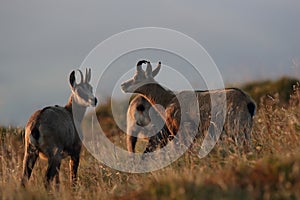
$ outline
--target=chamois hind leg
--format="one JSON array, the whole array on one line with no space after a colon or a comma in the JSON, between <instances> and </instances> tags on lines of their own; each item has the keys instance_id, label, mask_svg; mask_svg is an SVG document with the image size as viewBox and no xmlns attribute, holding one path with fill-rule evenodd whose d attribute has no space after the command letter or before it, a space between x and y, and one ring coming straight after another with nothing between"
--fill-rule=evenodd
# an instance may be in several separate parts
<instances>
[{"instance_id":1,"label":"chamois hind leg","mask_svg":"<svg viewBox=\"0 0 300 200\"><path fill-rule=\"evenodd\" d=\"M45 187L48 191L49 190L50 182L52 182L54 177L56 178L56 183L59 183L59 171L62 157L61 159L61 157L60 153L58 153L53 156L49 156L48 161L48 167L46 172L46 176L45 179L46 179L45 183ZM59 185L56 185L56 189L60 188L59 187Z\"/></svg>"},{"instance_id":2,"label":"chamois hind leg","mask_svg":"<svg viewBox=\"0 0 300 200\"><path fill-rule=\"evenodd\" d=\"M23 163L23 169L21 181L21 184L24 188L31 175L32 171L33 168L36 161L38 157L38 151L31 145L29 144L25 146L27 147L26 148Z\"/></svg>"}]
</instances>

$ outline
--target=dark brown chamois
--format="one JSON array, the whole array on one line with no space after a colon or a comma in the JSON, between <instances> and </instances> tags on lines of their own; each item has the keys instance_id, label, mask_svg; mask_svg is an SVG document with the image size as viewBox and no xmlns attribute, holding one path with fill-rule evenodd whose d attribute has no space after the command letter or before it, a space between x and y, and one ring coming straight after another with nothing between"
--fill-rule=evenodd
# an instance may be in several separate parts
<instances>
[{"instance_id":1,"label":"dark brown chamois","mask_svg":"<svg viewBox=\"0 0 300 200\"><path fill-rule=\"evenodd\" d=\"M221 105L226 104L225 118L223 128L221 126L222 136L228 136L234 139L237 144L244 144L249 145L251 141L251 135L253 123L253 118L256 108L255 102L245 93L241 90L236 88L229 88L217 90L205 91L184 91L176 93L176 95L171 91L168 90L155 81L154 78L158 73L161 67L161 63L159 62L158 67L152 71L151 63L143 60L138 62L137 66L137 70L133 78L121 84L122 90L126 93L138 93L143 97L135 97L138 98L145 98L148 102L142 101L145 108L149 108L149 104L153 105L158 104L165 108L165 112L160 113L166 124L162 131L155 136L151 137L144 153L150 152L154 151L158 146L163 147L170 140L164 136L171 138L176 135L180 125L180 120L187 120L184 122L191 122L191 119L200 118L197 127L193 127L193 130L197 129L200 134L205 135L212 123L211 109L211 96L216 97L216 105ZM127 144L129 152L134 152L136 140L133 135L128 135ZM139 112L136 103L128 107L128 113L135 113ZM182 117L181 108L178 99L179 96L184 105L185 109L192 112L186 113ZM191 102L191 95L196 97L199 108L199 113L195 113L195 107L198 106ZM127 118L127 130L131 130L131 127L136 119L131 117L132 118ZM226 96L226 102L222 102L222 98L218 99L218 96ZM145 71L142 68L142 64L144 64L147 63L147 67ZM146 114L140 114L141 117L149 115ZM144 112L146 112L150 109L145 109Z\"/></svg>"},{"instance_id":2,"label":"dark brown chamois","mask_svg":"<svg viewBox=\"0 0 300 200\"><path fill-rule=\"evenodd\" d=\"M67 104L63 107L59 106L49 106L35 112L30 118L25 129L25 152L23 164L23 171L21 180L21 184L25 186L30 177L35 163L38 157L48 160L48 166L45 177L45 187L49 190L49 184L55 176L56 186L57 190L59 187L59 172L61 161L65 157L70 156L70 179L71 185L75 185L76 181L82 143L80 138L81 130L80 125L88 106L96 106L97 102L97 98L94 96L92 87L89 83L91 79L91 70L86 68L86 75L84 80L82 72L78 70L81 77L80 83L76 83L75 71L72 71L69 78L69 81L72 93Z\"/></svg>"}]
</instances>

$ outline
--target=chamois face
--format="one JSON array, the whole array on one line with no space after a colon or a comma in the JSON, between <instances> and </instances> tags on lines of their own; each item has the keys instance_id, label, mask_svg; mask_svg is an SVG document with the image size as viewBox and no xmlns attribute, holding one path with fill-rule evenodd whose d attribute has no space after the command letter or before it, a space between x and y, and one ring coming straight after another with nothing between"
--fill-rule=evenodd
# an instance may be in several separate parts
<instances>
[{"instance_id":1,"label":"chamois face","mask_svg":"<svg viewBox=\"0 0 300 200\"><path fill-rule=\"evenodd\" d=\"M136 72L132 78L126 81L121 84L121 89L126 93L134 93L135 90L141 86L148 83L152 83L155 82L154 78L158 73L160 69L161 65L161 62L159 62L157 68L154 70L152 70L152 67L149 61L142 60L138 62L136 68ZM142 64L147 64L147 66L146 70L143 70L142 68Z\"/></svg>"},{"instance_id":2,"label":"chamois face","mask_svg":"<svg viewBox=\"0 0 300 200\"><path fill-rule=\"evenodd\" d=\"M75 71L72 71L69 78L70 84L72 91L74 101L78 104L86 107L91 106L95 107L97 103L97 99L94 95L92 86L89 83L91 79L91 69L86 69L86 76L84 80L83 75L81 71L79 70L78 70L80 74L81 78L81 82L77 84L75 80Z\"/></svg>"}]
</instances>

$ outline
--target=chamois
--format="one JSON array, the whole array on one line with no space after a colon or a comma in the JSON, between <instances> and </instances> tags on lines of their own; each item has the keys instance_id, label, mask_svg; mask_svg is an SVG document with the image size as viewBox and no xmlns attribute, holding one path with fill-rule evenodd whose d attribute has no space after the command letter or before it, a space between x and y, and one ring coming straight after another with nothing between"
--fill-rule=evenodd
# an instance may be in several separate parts
<instances>
[{"instance_id":1,"label":"chamois","mask_svg":"<svg viewBox=\"0 0 300 200\"><path fill-rule=\"evenodd\" d=\"M158 133L156 137L150 137L149 142L144 153L153 152L158 146L162 147L166 145L168 141L176 135L179 128L182 115L180 105L177 97L180 96L188 110L195 110L194 104L190 103L189 99L193 93L195 93L199 106L199 112L200 122L196 128L200 134L205 134L208 130L210 126L212 117L211 114L211 95L226 95L226 108L225 121L222 130L222 136L227 135L234 139L237 144L249 145L251 141L251 134L253 123L253 118L256 108L255 102L245 93L241 90L236 88L229 88L217 90L205 91L184 91L176 93L176 94L162 86L153 79L158 73L161 67L160 61L157 68L152 71L152 67L149 61L142 60L137 63L137 70L133 78L126 81L121 84L121 89L126 93L137 93L146 99L151 105L159 104L165 108L165 117L162 117L167 125ZM136 140L131 138L132 136L128 136L128 143L128 147L133 147L133 149L128 148L128 151L133 152ZM195 114L184 113L183 119L189 122L189 119L195 118ZM128 108L133 114L137 108L133 106ZM133 124L131 117L127 121L127 126ZM145 71L142 68L142 64L144 64L147 63L147 67ZM130 126L126 128L130 131ZM224 104L224 102L220 102L220 104ZM194 115L194 116L189 117L189 115Z\"/></svg>"},{"instance_id":2,"label":"chamois","mask_svg":"<svg viewBox=\"0 0 300 200\"><path fill-rule=\"evenodd\" d=\"M25 153L23 163L23 171L21 181L22 186L25 186L31 175L35 163L38 157L48 160L48 165L45 177L45 186L47 190L55 176L56 188L57 190L59 187L59 172L61 161L65 157L70 156L70 160L69 164L70 170L70 182L73 187L76 184L78 168L82 143L80 138L81 132L80 124L84 116L87 106L96 106L97 102L97 98L93 95L93 91L92 87L89 83L91 79L91 69L86 69L85 80L83 74L79 69L78 72L80 73L81 79L80 83L76 83L75 71L70 72L69 81L71 89L71 94L68 102L64 107L60 106L49 106L37 111L30 117L25 129Z\"/></svg>"}]
</instances>

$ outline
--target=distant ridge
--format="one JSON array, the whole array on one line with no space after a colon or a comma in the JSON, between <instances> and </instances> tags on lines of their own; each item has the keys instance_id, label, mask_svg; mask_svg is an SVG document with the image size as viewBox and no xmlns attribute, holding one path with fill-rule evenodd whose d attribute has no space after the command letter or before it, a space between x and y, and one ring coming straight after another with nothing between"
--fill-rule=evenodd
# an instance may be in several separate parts
<instances>
[{"instance_id":1,"label":"distant ridge","mask_svg":"<svg viewBox=\"0 0 300 200\"><path fill-rule=\"evenodd\" d=\"M286 77L282 77L281 79L275 80L258 81L251 83L243 85L245 86L240 87L249 94L256 102L258 104L260 103L260 99L268 95L273 97L276 94L278 94L278 99L279 97L280 104L286 104L290 101L290 96L293 92L294 86L300 83L300 80L293 78Z\"/></svg>"}]
</instances>

